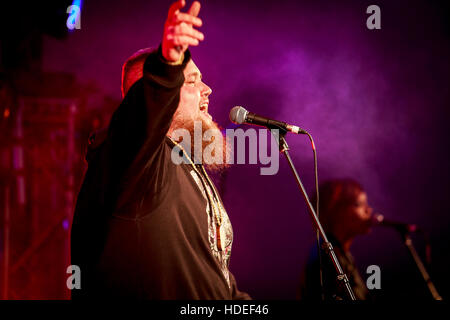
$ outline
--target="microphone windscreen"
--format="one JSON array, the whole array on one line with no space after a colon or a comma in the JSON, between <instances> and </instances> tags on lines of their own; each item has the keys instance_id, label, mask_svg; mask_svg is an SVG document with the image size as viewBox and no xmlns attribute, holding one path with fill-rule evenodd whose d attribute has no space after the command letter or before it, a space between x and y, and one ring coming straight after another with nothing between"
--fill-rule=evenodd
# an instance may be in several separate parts
<instances>
[{"instance_id":1,"label":"microphone windscreen","mask_svg":"<svg viewBox=\"0 0 450 320\"><path fill-rule=\"evenodd\" d=\"M241 124L245 123L246 118L248 111L244 108L240 106L236 106L231 109L229 115L231 123L232 122L237 124Z\"/></svg>"},{"instance_id":2,"label":"microphone windscreen","mask_svg":"<svg viewBox=\"0 0 450 320\"><path fill-rule=\"evenodd\" d=\"M376 213L374 214L373 214L371 218L374 225L381 224L382 224L384 220L384 216L382 214Z\"/></svg>"}]
</instances>

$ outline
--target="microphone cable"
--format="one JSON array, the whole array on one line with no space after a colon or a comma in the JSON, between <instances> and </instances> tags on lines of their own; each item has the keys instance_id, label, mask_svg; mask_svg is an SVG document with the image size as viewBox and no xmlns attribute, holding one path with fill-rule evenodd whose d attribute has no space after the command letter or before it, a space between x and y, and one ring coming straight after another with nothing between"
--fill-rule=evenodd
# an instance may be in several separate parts
<instances>
[{"instance_id":1,"label":"microphone cable","mask_svg":"<svg viewBox=\"0 0 450 320\"><path fill-rule=\"evenodd\" d=\"M316 193L316 216L319 221L319 196L318 173L318 169L317 152L314 141L312 137L308 131L304 130L309 139L310 140L313 152L314 162L315 189ZM320 239L320 235L319 230L316 230L316 237L319 262L319 276L320 286L321 300L324 301L325 297L323 279L323 274L322 253Z\"/></svg>"}]
</instances>

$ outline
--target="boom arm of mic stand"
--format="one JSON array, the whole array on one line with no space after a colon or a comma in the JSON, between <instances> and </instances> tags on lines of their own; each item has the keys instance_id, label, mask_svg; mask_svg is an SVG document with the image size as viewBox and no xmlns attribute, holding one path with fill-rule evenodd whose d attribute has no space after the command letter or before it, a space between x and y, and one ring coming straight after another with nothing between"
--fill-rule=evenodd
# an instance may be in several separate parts
<instances>
[{"instance_id":1,"label":"boom arm of mic stand","mask_svg":"<svg viewBox=\"0 0 450 320\"><path fill-rule=\"evenodd\" d=\"M405 244L409 251L416 264L416 265L420 272L431 294L435 300L442 300L442 298L439 294L430 277L425 267L414 246L411 238L408 232L400 232Z\"/></svg>"},{"instance_id":2,"label":"boom arm of mic stand","mask_svg":"<svg viewBox=\"0 0 450 320\"><path fill-rule=\"evenodd\" d=\"M288 152L289 148L286 141L284 137L287 131L283 130L280 130L279 139L279 146L280 152L284 154L294 175L303 197L307 205L308 211L313 222L315 226L316 230L318 230L324 242L323 247L330 258L336 270L337 274L337 278L338 282L342 283L346 290L348 295L351 300L356 300L355 296L351 287L349 283L348 277L344 273L335 253L332 244L329 242L323 229L310 202L306 192L299 176L292 161Z\"/></svg>"}]
</instances>

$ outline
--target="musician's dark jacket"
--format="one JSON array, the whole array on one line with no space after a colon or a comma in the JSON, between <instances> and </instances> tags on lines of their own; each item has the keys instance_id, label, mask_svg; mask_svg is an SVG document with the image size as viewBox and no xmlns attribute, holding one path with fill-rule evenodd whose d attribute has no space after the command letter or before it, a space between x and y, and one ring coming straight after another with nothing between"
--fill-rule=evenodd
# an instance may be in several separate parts
<instances>
[{"instance_id":1,"label":"musician's dark jacket","mask_svg":"<svg viewBox=\"0 0 450 320\"><path fill-rule=\"evenodd\" d=\"M209 209L212 205L200 183L208 183L201 168L186 164L177 165L171 161L173 143L166 135L180 98L180 89L184 82L183 71L191 56L188 50L181 65L164 64L160 48L146 58L143 77L133 85L112 117L105 139L93 139L87 158L89 165L77 201L71 232L71 262L81 268L81 289L72 289L72 299L78 298L183 299L248 299L248 295L238 291L234 277L228 270L229 256L231 252L232 230L225 212L224 219L228 224L223 236L227 240L222 251L218 251L215 235L209 226L216 220ZM215 187L207 185L209 191Z\"/></svg>"}]
</instances>

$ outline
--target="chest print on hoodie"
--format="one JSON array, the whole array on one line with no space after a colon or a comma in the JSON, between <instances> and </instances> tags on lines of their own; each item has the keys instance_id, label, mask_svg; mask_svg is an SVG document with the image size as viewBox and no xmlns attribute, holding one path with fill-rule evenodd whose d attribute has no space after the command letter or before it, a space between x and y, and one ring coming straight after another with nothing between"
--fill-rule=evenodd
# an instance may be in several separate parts
<instances>
[{"instance_id":1,"label":"chest print on hoodie","mask_svg":"<svg viewBox=\"0 0 450 320\"><path fill-rule=\"evenodd\" d=\"M205 209L208 221L208 238L211 250L216 259L218 260L223 274L230 288L230 283L228 267L231 253L233 234L231 223L225 210L221 210L223 206L218 205L214 199L212 205L215 206L215 210L220 210L222 216L222 223L220 227L220 237L223 250L219 252L218 248L217 239L216 219L210 206L210 202L208 199L207 192L212 195L213 191L205 179L201 178L195 170L191 170L190 173L196 183L207 203ZM202 179L208 189L207 191L206 191L201 180Z\"/></svg>"}]
</instances>

